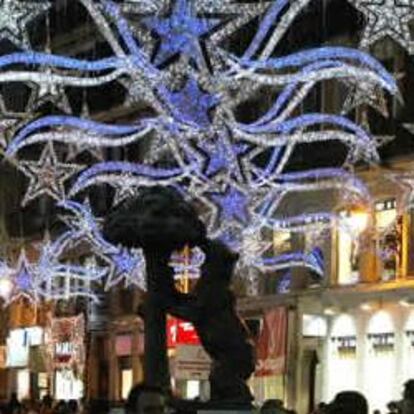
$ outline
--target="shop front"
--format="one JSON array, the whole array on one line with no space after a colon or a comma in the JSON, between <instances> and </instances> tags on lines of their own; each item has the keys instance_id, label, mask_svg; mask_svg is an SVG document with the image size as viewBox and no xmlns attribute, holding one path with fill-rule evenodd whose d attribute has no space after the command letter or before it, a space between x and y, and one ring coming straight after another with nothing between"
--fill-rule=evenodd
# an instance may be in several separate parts
<instances>
[{"instance_id":1,"label":"shop front","mask_svg":"<svg viewBox=\"0 0 414 414\"><path fill-rule=\"evenodd\" d=\"M84 394L84 377L83 379L85 364L85 323L83 315L74 316L74 317L56 318L52 319L50 331L51 333L51 339L49 343L49 347L52 358L52 365L51 369L53 378L53 397L57 400L81 399Z\"/></svg>"},{"instance_id":2,"label":"shop front","mask_svg":"<svg viewBox=\"0 0 414 414\"><path fill-rule=\"evenodd\" d=\"M142 382L143 378L144 333L144 324L142 319L136 316L130 317L128 316L112 322L110 335L107 339L109 353L105 355L104 349L99 349L95 348L95 352L103 354L95 357L101 358L101 365L104 361L108 361L108 369L99 370L102 374L97 381L102 381L106 375L109 389L107 394L112 401L122 401L126 400L131 389L136 384Z\"/></svg>"},{"instance_id":3,"label":"shop front","mask_svg":"<svg viewBox=\"0 0 414 414\"><path fill-rule=\"evenodd\" d=\"M256 346L257 354L257 363L256 370L250 381L251 388L257 402L261 403L268 399L277 399L286 400L286 380L287 364L288 330L288 313L286 308L282 307L277 307L266 312L263 318L259 335Z\"/></svg>"},{"instance_id":4,"label":"shop front","mask_svg":"<svg viewBox=\"0 0 414 414\"><path fill-rule=\"evenodd\" d=\"M329 401L339 392L345 390L357 390L363 393L368 399L371 409L384 411L387 404L391 401L400 399L404 382L414 377L414 308L397 303L386 303L379 306L356 306L349 312L332 316L329 323L329 332L326 342L326 357L323 361L323 395L322 400Z\"/></svg>"},{"instance_id":5,"label":"shop front","mask_svg":"<svg viewBox=\"0 0 414 414\"><path fill-rule=\"evenodd\" d=\"M15 391L20 399L29 398L39 398L49 391L49 382L48 378L47 357L45 346L45 336L44 329L40 327L24 328L14 329L10 331L7 339L6 352L6 366L9 371L9 378L11 383L9 385L10 391Z\"/></svg>"},{"instance_id":6,"label":"shop front","mask_svg":"<svg viewBox=\"0 0 414 414\"><path fill-rule=\"evenodd\" d=\"M193 399L198 398L202 400L208 400L210 391L209 388L209 377L211 362L209 357L204 350L194 327L191 323L177 319L170 316L167 321L167 343L173 387L174 392L181 397L187 399Z\"/></svg>"}]
</instances>

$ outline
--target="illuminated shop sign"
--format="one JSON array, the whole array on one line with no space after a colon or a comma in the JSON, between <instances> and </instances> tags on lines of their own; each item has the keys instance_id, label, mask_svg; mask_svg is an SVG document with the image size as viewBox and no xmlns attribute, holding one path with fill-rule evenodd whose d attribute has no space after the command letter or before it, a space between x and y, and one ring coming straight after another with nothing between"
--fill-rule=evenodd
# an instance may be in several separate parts
<instances>
[{"instance_id":1,"label":"illuminated shop sign","mask_svg":"<svg viewBox=\"0 0 414 414\"><path fill-rule=\"evenodd\" d=\"M393 350L395 343L395 334L393 333L376 333L374 334L368 334L368 338L370 341L374 349L380 351L389 351Z\"/></svg>"},{"instance_id":2,"label":"illuminated shop sign","mask_svg":"<svg viewBox=\"0 0 414 414\"><path fill-rule=\"evenodd\" d=\"M345 353L355 353L357 349L357 337L353 335L351 336L342 336L332 337L331 339L333 343L334 343L336 347L338 352Z\"/></svg>"},{"instance_id":3,"label":"illuminated shop sign","mask_svg":"<svg viewBox=\"0 0 414 414\"><path fill-rule=\"evenodd\" d=\"M174 348L178 345L200 345L200 341L198 336L194 327L191 323L175 318L168 318L167 323L167 344L169 348Z\"/></svg>"}]
</instances>

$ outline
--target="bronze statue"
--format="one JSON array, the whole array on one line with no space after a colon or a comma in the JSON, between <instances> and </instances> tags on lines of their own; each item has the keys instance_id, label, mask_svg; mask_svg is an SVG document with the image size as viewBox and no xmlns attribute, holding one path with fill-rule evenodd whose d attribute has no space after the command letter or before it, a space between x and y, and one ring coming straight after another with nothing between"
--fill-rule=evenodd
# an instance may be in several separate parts
<instances>
[{"instance_id":1,"label":"bronze statue","mask_svg":"<svg viewBox=\"0 0 414 414\"><path fill-rule=\"evenodd\" d=\"M247 329L235 311L235 298L230 289L231 278L238 255L229 250L225 245L218 241L211 240L206 237L206 230L195 209L173 188L157 186L142 189L138 197L127 201L108 216L104 228L104 235L110 242L130 247L140 247L144 251L147 269L147 291L144 308L144 317L146 325L146 352L144 374L147 383L169 389L169 378L165 339L165 314L167 313L188 321L194 325L203 346L212 359L212 369L210 374L211 392L211 400L218 403L250 404L252 397L246 382L255 369L254 348ZM204 251L206 258L201 270L201 276L194 290L188 294L181 293L175 287L173 271L168 264L172 252L181 249L186 245L198 246Z\"/></svg>"}]
</instances>

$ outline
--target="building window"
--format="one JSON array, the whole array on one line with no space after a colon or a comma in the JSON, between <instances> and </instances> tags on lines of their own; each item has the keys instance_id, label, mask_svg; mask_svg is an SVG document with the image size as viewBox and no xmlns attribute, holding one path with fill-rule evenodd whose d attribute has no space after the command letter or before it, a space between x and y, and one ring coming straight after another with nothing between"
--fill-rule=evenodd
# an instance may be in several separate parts
<instances>
[{"instance_id":1,"label":"building window","mask_svg":"<svg viewBox=\"0 0 414 414\"><path fill-rule=\"evenodd\" d=\"M264 288L264 294L288 293L291 289L292 277L291 268L284 268L276 271L265 279ZM274 256L277 256L293 252L293 245L292 236L290 232L286 231L279 231L274 233L273 238L273 252Z\"/></svg>"},{"instance_id":2,"label":"building window","mask_svg":"<svg viewBox=\"0 0 414 414\"><path fill-rule=\"evenodd\" d=\"M337 241L338 285L348 285L357 283L360 279L360 264L361 242L361 236L368 227L369 219L369 212L361 208L357 208L350 210L340 212L340 225L337 232Z\"/></svg>"},{"instance_id":3,"label":"building window","mask_svg":"<svg viewBox=\"0 0 414 414\"><path fill-rule=\"evenodd\" d=\"M390 281L396 278L401 262L402 223L400 218L397 217L396 202L394 199L377 202L376 204L375 219L377 235L377 245L380 261L380 278L384 281Z\"/></svg>"},{"instance_id":4,"label":"building window","mask_svg":"<svg viewBox=\"0 0 414 414\"><path fill-rule=\"evenodd\" d=\"M338 232L337 248L338 256L338 285L348 285L357 283L359 279L359 242L354 236L348 225L351 220L350 212L343 212L341 215L344 226L339 227Z\"/></svg>"}]
</instances>

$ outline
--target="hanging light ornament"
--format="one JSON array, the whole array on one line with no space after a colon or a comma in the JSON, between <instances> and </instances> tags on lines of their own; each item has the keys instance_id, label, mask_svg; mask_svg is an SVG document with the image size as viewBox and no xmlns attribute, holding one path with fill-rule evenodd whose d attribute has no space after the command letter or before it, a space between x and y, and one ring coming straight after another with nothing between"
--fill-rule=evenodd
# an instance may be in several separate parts
<instances>
[{"instance_id":1,"label":"hanging light ornament","mask_svg":"<svg viewBox=\"0 0 414 414\"><path fill-rule=\"evenodd\" d=\"M412 22L414 14L414 4L410 1L388 0L349 0L351 4L365 16L366 20L366 25L360 41L360 47L366 49L378 41L387 37L389 37L396 42L410 54L414 54L414 41L411 35L410 22Z\"/></svg>"},{"instance_id":2,"label":"hanging light ornament","mask_svg":"<svg viewBox=\"0 0 414 414\"><path fill-rule=\"evenodd\" d=\"M82 167L78 165L62 163L58 161L57 156L54 150L52 143L48 143L45 147L38 161L19 161L18 168L21 172L29 178L30 182L22 202L23 207L35 199L42 195L47 195L57 201L65 200L65 193L64 182L82 169Z\"/></svg>"},{"instance_id":3,"label":"hanging light ornament","mask_svg":"<svg viewBox=\"0 0 414 414\"><path fill-rule=\"evenodd\" d=\"M47 1L38 2L28 1L4 0L0 0L0 40L6 39L18 47L25 49L30 49L30 43L26 27L27 24L44 13L49 9L51 4Z\"/></svg>"}]
</instances>

